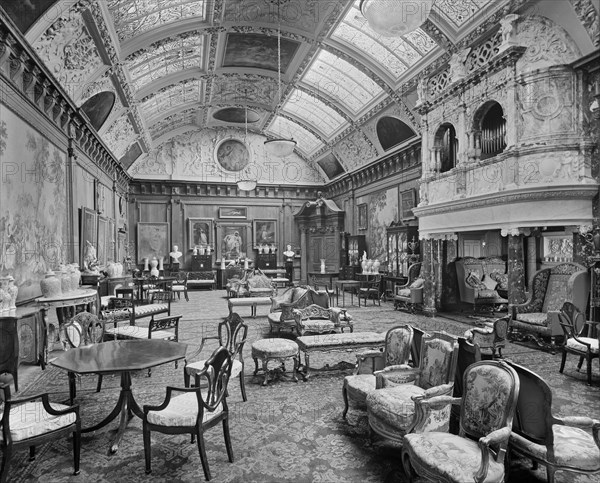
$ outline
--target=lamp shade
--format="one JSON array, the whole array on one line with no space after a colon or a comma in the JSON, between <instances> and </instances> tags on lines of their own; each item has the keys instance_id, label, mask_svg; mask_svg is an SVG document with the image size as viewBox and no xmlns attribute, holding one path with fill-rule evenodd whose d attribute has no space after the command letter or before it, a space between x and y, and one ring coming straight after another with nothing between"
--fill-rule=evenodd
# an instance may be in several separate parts
<instances>
[{"instance_id":1,"label":"lamp shade","mask_svg":"<svg viewBox=\"0 0 600 483\"><path fill-rule=\"evenodd\" d=\"M367 20L371 28L378 34L386 37L401 36L419 28L426 20L431 10L434 0L361 0L360 8L361 12Z\"/></svg>"},{"instance_id":2,"label":"lamp shade","mask_svg":"<svg viewBox=\"0 0 600 483\"><path fill-rule=\"evenodd\" d=\"M257 181L256 180L252 180L246 179L248 180L238 180L237 183L238 189L239 189L243 191L251 191L255 189L257 185Z\"/></svg>"},{"instance_id":3,"label":"lamp shade","mask_svg":"<svg viewBox=\"0 0 600 483\"><path fill-rule=\"evenodd\" d=\"M293 139L277 138L279 139L274 139L265 141L264 144L266 151L270 154L276 157L285 157L292 154L297 144Z\"/></svg>"}]
</instances>

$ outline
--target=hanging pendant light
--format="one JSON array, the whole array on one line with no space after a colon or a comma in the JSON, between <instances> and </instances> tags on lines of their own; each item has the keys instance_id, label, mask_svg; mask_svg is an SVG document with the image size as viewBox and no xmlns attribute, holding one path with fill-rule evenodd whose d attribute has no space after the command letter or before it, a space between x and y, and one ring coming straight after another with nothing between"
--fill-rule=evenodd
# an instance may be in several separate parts
<instances>
[{"instance_id":1,"label":"hanging pendant light","mask_svg":"<svg viewBox=\"0 0 600 483\"><path fill-rule=\"evenodd\" d=\"M249 176L248 178L243 178L237 181L237 186L239 190L246 191L252 191L256 188L257 184L257 180L253 179ZM247 92L246 94L245 117L245 129L244 144L247 145L248 118L247 96Z\"/></svg>"},{"instance_id":2,"label":"hanging pendant light","mask_svg":"<svg viewBox=\"0 0 600 483\"><path fill-rule=\"evenodd\" d=\"M367 20L369 25L373 31L380 35L387 37L395 37L405 35L417 29L425 22L431 11L434 0L361 0L360 7L360 11Z\"/></svg>"},{"instance_id":3,"label":"hanging pendant light","mask_svg":"<svg viewBox=\"0 0 600 483\"><path fill-rule=\"evenodd\" d=\"M291 137L290 139L284 138L276 138L265 141L264 145L267 152L272 155L280 158L288 156L292 154L297 144ZM281 33L280 10L280 1L278 0L277 5L278 31L277 37L278 65L278 100L277 109L281 104Z\"/></svg>"}]
</instances>

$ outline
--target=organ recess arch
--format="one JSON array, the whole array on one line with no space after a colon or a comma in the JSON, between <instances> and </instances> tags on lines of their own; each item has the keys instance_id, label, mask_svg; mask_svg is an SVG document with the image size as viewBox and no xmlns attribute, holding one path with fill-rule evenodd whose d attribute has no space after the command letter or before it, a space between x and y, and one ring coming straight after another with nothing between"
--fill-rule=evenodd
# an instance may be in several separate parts
<instances>
[{"instance_id":1,"label":"organ recess arch","mask_svg":"<svg viewBox=\"0 0 600 483\"><path fill-rule=\"evenodd\" d=\"M476 144L481 150L480 160L487 159L502 153L506 147L506 121L502 107L497 101L488 101L477 110L474 119L474 129Z\"/></svg>"},{"instance_id":2,"label":"organ recess arch","mask_svg":"<svg viewBox=\"0 0 600 483\"><path fill-rule=\"evenodd\" d=\"M452 169L457 165L458 141L455 128L451 123L443 123L437 130L434 140L434 149L435 171L442 173L446 172Z\"/></svg>"}]
</instances>

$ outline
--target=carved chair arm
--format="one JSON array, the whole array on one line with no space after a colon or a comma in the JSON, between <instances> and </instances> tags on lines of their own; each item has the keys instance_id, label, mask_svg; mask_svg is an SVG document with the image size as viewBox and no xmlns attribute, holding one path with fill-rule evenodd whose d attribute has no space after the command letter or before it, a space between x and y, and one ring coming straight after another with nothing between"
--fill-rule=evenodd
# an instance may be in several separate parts
<instances>
[{"instance_id":1,"label":"carved chair arm","mask_svg":"<svg viewBox=\"0 0 600 483\"><path fill-rule=\"evenodd\" d=\"M375 371L374 374L376 377L376 389L380 389L385 387L385 374L394 372L399 373L399 376L402 377L402 383L414 383L417 379L419 375L420 369L411 367L407 364L400 365L394 365L388 366L379 371Z\"/></svg>"},{"instance_id":2,"label":"carved chair arm","mask_svg":"<svg viewBox=\"0 0 600 483\"><path fill-rule=\"evenodd\" d=\"M592 428L593 429L596 424L600 427L600 421L589 417L581 416L566 416L564 417L554 417L554 424L559 424L567 426L576 427L584 429Z\"/></svg>"},{"instance_id":3,"label":"carved chair arm","mask_svg":"<svg viewBox=\"0 0 600 483\"><path fill-rule=\"evenodd\" d=\"M490 446L495 445L507 444L510 436L511 430L509 427L504 427L498 429L479 439L478 443L481 453L481 464L478 470L474 475L474 480L478 483L485 481L489 468L489 463L490 453L492 453ZM496 461L503 461L505 450L503 449L496 454Z\"/></svg>"},{"instance_id":4,"label":"carved chair arm","mask_svg":"<svg viewBox=\"0 0 600 483\"><path fill-rule=\"evenodd\" d=\"M423 395L427 398L429 398L446 395L451 395L453 390L454 383L448 383L432 387L426 390Z\"/></svg>"},{"instance_id":5,"label":"carved chair arm","mask_svg":"<svg viewBox=\"0 0 600 483\"><path fill-rule=\"evenodd\" d=\"M424 394L411 397L415 405L415 414L411 430L418 433L426 432L429 430L439 430L439 421L436 421L436 413L444 411L446 407L453 404L460 405L461 401L461 397L453 397L450 395L441 395L428 398ZM430 427L430 422L433 422L435 427Z\"/></svg>"},{"instance_id":6,"label":"carved chair arm","mask_svg":"<svg viewBox=\"0 0 600 483\"><path fill-rule=\"evenodd\" d=\"M384 353L381 351L372 350L370 351L366 351L356 354L357 361L355 374L372 374L384 367L385 360L384 359Z\"/></svg>"},{"instance_id":7,"label":"carved chair arm","mask_svg":"<svg viewBox=\"0 0 600 483\"><path fill-rule=\"evenodd\" d=\"M219 340L219 336L207 336L202 338L200 345L194 352L185 358L186 364L188 360L192 360L198 356L202 351L207 340Z\"/></svg>"}]
</instances>

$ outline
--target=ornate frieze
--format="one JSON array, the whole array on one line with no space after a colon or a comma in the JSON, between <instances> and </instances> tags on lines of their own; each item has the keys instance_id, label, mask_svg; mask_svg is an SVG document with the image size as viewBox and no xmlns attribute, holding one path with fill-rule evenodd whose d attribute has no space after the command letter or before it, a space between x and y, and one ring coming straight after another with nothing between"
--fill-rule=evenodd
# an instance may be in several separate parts
<instances>
[{"instance_id":1,"label":"ornate frieze","mask_svg":"<svg viewBox=\"0 0 600 483\"><path fill-rule=\"evenodd\" d=\"M367 162L377 157L378 153L373 145L361 131L357 131L349 136L332 148L346 169L346 171L351 171L363 165Z\"/></svg>"},{"instance_id":2,"label":"ornate frieze","mask_svg":"<svg viewBox=\"0 0 600 483\"><path fill-rule=\"evenodd\" d=\"M569 0L578 17L596 47L600 49L600 22L598 10L594 6L592 0Z\"/></svg>"}]
</instances>

